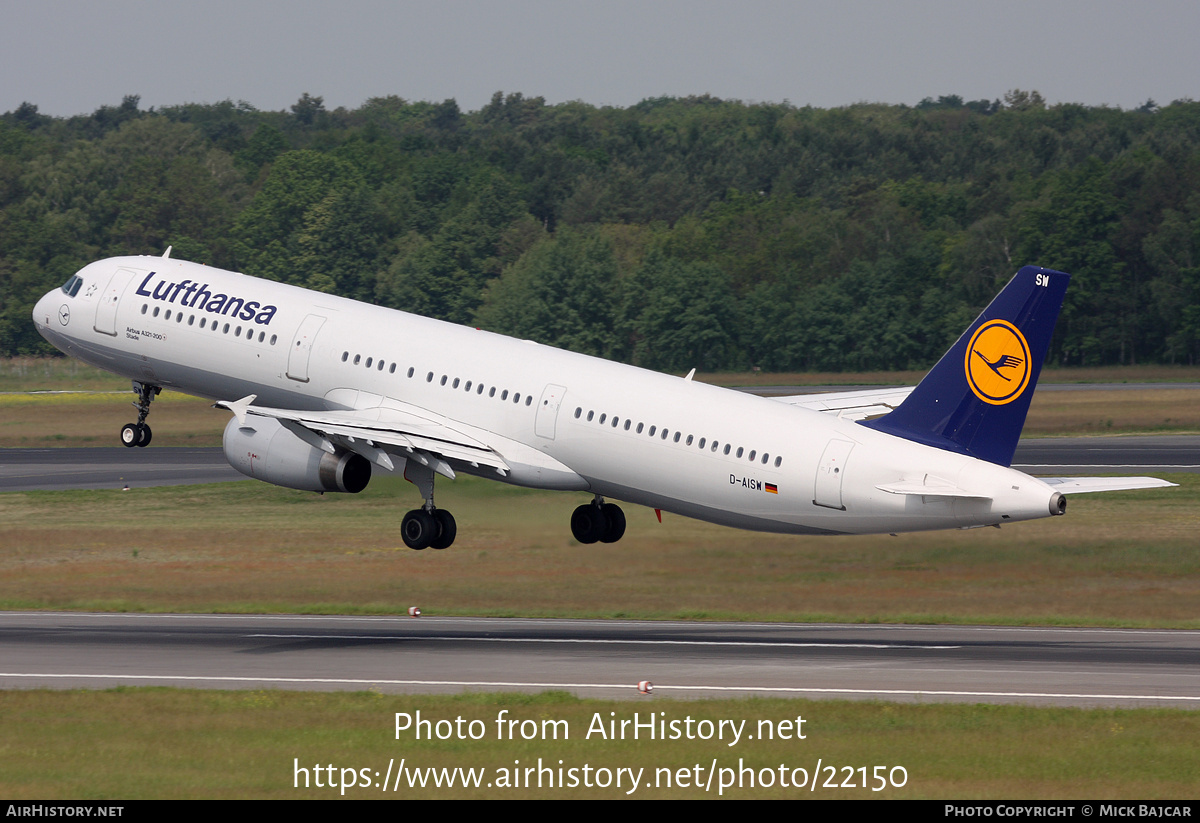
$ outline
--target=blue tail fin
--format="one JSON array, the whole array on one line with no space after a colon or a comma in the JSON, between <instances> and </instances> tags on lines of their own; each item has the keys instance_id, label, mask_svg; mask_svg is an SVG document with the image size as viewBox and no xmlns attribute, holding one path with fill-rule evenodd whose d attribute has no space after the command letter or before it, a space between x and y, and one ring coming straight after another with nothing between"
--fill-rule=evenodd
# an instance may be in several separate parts
<instances>
[{"instance_id":1,"label":"blue tail fin","mask_svg":"<svg viewBox=\"0 0 1200 823\"><path fill-rule=\"evenodd\" d=\"M971 456L1004 466L1010 466L1070 278L1066 273L1026 265L1008 283L898 408L887 415L861 424L906 439Z\"/></svg>"}]
</instances>

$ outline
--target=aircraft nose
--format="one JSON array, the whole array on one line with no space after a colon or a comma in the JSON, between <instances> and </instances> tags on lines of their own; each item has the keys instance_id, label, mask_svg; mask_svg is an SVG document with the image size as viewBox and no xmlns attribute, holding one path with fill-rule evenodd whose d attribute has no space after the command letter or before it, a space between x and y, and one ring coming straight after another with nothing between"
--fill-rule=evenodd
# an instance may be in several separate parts
<instances>
[{"instance_id":1,"label":"aircraft nose","mask_svg":"<svg viewBox=\"0 0 1200 823\"><path fill-rule=\"evenodd\" d=\"M49 292L39 299L33 310L33 320L36 328L44 337L47 333L66 327L70 321L70 312L71 308L66 300L58 299L63 297L60 290L56 289Z\"/></svg>"},{"instance_id":2,"label":"aircraft nose","mask_svg":"<svg viewBox=\"0 0 1200 823\"><path fill-rule=\"evenodd\" d=\"M49 325L54 310L50 303L51 293L47 293L41 298L36 303L32 314L35 325L40 328Z\"/></svg>"}]
</instances>

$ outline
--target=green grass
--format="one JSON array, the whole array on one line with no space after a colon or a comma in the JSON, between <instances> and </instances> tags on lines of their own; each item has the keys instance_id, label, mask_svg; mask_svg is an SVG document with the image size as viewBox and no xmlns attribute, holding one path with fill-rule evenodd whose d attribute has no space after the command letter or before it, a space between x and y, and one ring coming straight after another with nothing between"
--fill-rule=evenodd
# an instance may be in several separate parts
<instances>
[{"instance_id":1,"label":"green grass","mask_svg":"<svg viewBox=\"0 0 1200 823\"><path fill-rule=\"evenodd\" d=\"M766 699L683 701L648 698L635 702L580 699L562 693L399 696L376 692L333 693L125 688L106 691L0 691L0 794L8 799L269 798L340 798L341 788L317 788L315 767L332 765L334 782L361 781L364 768L372 785L404 759L406 768L455 767L484 769L482 788L403 788L398 792L357 785L344 793L351 798L622 798L629 786L559 788L541 787L531 787L487 788L517 767L559 766L578 769L631 768L643 776L633 797L1053 799L1194 798L1200 786L1200 712L1169 710L1105 710L965 705L904 705L867 702ZM641 718L746 721L741 741L692 739L608 740L588 731L596 720L633 720L635 711ZM480 739L416 740L412 731L395 732L396 712L427 720L480 721L474 728ZM565 721L569 739L498 739L495 719L503 708L510 720ZM850 769L903 766L907 782L876 792L861 788L862 774ZM744 736L777 724L803 717L805 739L749 740ZM781 764L795 781L811 778L821 760L818 788L783 788L777 783ZM722 779L735 779L741 766L756 772L756 786L718 790ZM710 791L693 787L697 764L705 777L715 759L718 770ZM759 786L763 768L771 771L774 787ZM677 786L680 769L688 772L688 787Z\"/></svg>"},{"instance_id":2,"label":"green grass","mask_svg":"<svg viewBox=\"0 0 1200 823\"><path fill-rule=\"evenodd\" d=\"M411 552L397 534L400 518L418 499L409 483L378 477L362 495L314 495L251 482L111 491L40 492L0 494L0 608L215 612L402 613L415 604L430 614L678 619L1200 627L1200 554L1194 540L1200 526L1200 476L1175 475L1180 488L1074 496L1067 516L991 529L856 537L805 537L742 532L666 514L659 525L652 511L628 507L629 530L618 544L581 546L569 536L568 514L587 495L531 491L469 478L439 485L439 501L459 519L459 540L448 551Z\"/></svg>"}]
</instances>

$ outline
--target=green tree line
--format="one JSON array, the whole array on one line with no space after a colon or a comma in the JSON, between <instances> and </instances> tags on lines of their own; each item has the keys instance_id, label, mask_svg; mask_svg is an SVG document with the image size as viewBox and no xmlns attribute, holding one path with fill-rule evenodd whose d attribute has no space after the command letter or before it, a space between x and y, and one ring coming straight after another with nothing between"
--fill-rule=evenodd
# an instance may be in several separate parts
<instances>
[{"instance_id":1,"label":"green tree line","mask_svg":"<svg viewBox=\"0 0 1200 823\"><path fill-rule=\"evenodd\" d=\"M464 112L455 104L373 98L356 110L325 108L322 98L304 94L289 111L260 111L245 103L190 104L145 110L136 95L82 117L50 118L29 102L0 116L0 354L47 353L29 318L34 300L87 263L105 256L160 253L169 244L179 257L667 371L726 369L811 370L907 369L929 366L1020 265L1035 263L1074 275L1049 359L1056 364L1196 363L1200 343L1200 103L1184 100L1132 110L1046 103L1037 92L1014 90L998 101L928 98L916 106L864 104L828 109L691 97L650 99L624 109L498 93L480 111Z\"/></svg>"}]
</instances>

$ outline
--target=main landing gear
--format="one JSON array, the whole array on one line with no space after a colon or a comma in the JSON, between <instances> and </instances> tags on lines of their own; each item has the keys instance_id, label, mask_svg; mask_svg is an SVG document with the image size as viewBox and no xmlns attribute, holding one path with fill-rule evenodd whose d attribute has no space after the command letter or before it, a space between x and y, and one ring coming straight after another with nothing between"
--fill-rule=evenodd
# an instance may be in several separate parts
<instances>
[{"instance_id":1,"label":"main landing gear","mask_svg":"<svg viewBox=\"0 0 1200 823\"><path fill-rule=\"evenodd\" d=\"M582 505L575 509L572 515L570 524L572 533L576 540L584 544L591 544L596 542L613 543L622 538L626 528L626 520L622 509L617 505L604 502L602 497L597 495L591 503Z\"/></svg>"},{"instance_id":2,"label":"main landing gear","mask_svg":"<svg viewBox=\"0 0 1200 823\"><path fill-rule=\"evenodd\" d=\"M405 514L401 524L401 535L404 542L410 549L421 550L431 547L438 550L447 548L454 542L457 532L455 519L448 510L435 508L433 496L433 471L428 467L409 459L404 472L404 477L417 486L425 502L422 508L415 509Z\"/></svg>"},{"instance_id":3,"label":"main landing gear","mask_svg":"<svg viewBox=\"0 0 1200 823\"><path fill-rule=\"evenodd\" d=\"M152 437L152 431L145 421L149 413L151 401L161 392L161 387L141 383L133 380L132 387L138 399L133 405L138 411L138 420L136 424L126 424L122 429L120 435L122 444L127 447L144 447L150 444Z\"/></svg>"}]
</instances>

